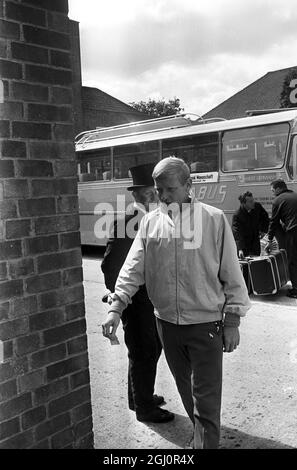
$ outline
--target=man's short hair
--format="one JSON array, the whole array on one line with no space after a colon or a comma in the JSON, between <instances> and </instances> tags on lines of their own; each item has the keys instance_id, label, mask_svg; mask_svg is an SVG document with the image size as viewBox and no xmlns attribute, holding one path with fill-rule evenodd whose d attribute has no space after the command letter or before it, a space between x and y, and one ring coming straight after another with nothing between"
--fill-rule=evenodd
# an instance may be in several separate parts
<instances>
[{"instance_id":1,"label":"man's short hair","mask_svg":"<svg viewBox=\"0 0 297 470\"><path fill-rule=\"evenodd\" d=\"M270 184L273 189L277 189L286 190L287 188L287 186L284 180L282 179L275 179L277 180L273 180Z\"/></svg>"},{"instance_id":2,"label":"man's short hair","mask_svg":"<svg viewBox=\"0 0 297 470\"><path fill-rule=\"evenodd\" d=\"M190 171L189 167L186 162L182 159L174 156L169 156L169 157L162 159L155 167L153 171L152 176L154 179L159 178L165 178L168 176L177 175L178 179L181 184L185 184L190 177Z\"/></svg>"},{"instance_id":3,"label":"man's short hair","mask_svg":"<svg viewBox=\"0 0 297 470\"><path fill-rule=\"evenodd\" d=\"M249 191L248 191L244 193L239 196L238 198L241 204L242 203L246 203L247 196L248 197L253 197L253 194Z\"/></svg>"}]
</instances>

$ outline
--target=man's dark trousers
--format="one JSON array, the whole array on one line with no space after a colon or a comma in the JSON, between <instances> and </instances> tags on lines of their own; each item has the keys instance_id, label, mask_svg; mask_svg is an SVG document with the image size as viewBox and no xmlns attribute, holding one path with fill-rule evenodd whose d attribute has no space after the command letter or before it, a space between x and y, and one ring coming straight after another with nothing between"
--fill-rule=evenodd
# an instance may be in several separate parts
<instances>
[{"instance_id":1,"label":"man's dark trousers","mask_svg":"<svg viewBox=\"0 0 297 470\"><path fill-rule=\"evenodd\" d=\"M146 291L144 286L141 286L139 291L133 297L132 302L124 311L121 317L124 331L124 338L128 351L129 364L128 373L128 395L129 407L136 410L136 414L145 414L155 408L153 400L154 389L158 360L161 354L162 346L158 334L156 326L156 320L153 306L148 300Z\"/></svg>"},{"instance_id":2,"label":"man's dark trousers","mask_svg":"<svg viewBox=\"0 0 297 470\"><path fill-rule=\"evenodd\" d=\"M158 319L157 326L167 361L174 378L185 408L194 426L194 449L213 449L218 448L220 435L220 418L222 383L222 357L223 353L222 322L215 322L185 325L178 325Z\"/></svg>"},{"instance_id":3,"label":"man's dark trousers","mask_svg":"<svg viewBox=\"0 0 297 470\"><path fill-rule=\"evenodd\" d=\"M289 275L292 285L293 289L297 289L297 227L294 227L294 228L286 232L286 245L288 261Z\"/></svg>"},{"instance_id":4,"label":"man's dark trousers","mask_svg":"<svg viewBox=\"0 0 297 470\"><path fill-rule=\"evenodd\" d=\"M124 331L124 338L128 351L129 364L128 375L128 397L129 407L135 410L137 414L145 414L150 411L156 406L153 403L153 394L158 360L160 356L162 347L158 336L153 306L148 297L145 285L143 284L132 298L132 302L124 311L121 317ZM127 234L124 238L118 237L118 221L114 225L114 236L109 239L107 245L101 267L104 274L106 287L112 292L114 292L116 281L120 270L125 260L133 241ZM124 220L126 229L128 223L135 217L140 216L137 210L131 215L127 215Z\"/></svg>"}]
</instances>

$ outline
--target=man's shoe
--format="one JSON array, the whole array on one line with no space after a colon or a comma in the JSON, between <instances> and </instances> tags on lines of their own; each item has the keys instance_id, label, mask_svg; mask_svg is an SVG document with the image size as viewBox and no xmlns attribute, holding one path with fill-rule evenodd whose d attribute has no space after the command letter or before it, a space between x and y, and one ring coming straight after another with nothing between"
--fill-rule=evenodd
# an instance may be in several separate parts
<instances>
[{"instance_id":1,"label":"man's shoe","mask_svg":"<svg viewBox=\"0 0 297 470\"><path fill-rule=\"evenodd\" d=\"M171 421L175 418L175 415L167 410L163 409L157 407L151 411L145 414L138 414L136 417L138 421L143 422L164 423Z\"/></svg>"},{"instance_id":2,"label":"man's shoe","mask_svg":"<svg viewBox=\"0 0 297 470\"><path fill-rule=\"evenodd\" d=\"M154 394L153 397L153 402L156 407L161 405L165 403L164 397ZM129 406L130 410L135 411L135 405L133 404L129 404Z\"/></svg>"}]
</instances>

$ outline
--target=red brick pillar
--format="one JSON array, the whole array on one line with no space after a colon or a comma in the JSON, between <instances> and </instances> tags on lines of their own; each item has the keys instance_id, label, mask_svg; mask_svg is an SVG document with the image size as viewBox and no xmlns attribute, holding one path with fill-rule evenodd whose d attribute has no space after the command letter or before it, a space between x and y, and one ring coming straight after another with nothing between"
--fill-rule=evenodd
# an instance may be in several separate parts
<instances>
[{"instance_id":1,"label":"red brick pillar","mask_svg":"<svg viewBox=\"0 0 297 470\"><path fill-rule=\"evenodd\" d=\"M90 387L79 230L76 167L73 139L73 119L68 0L7 0L0 3L0 77L4 94L4 102L0 103L0 320L0 448L91 448L93 443Z\"/></svg>"}]
</instances>

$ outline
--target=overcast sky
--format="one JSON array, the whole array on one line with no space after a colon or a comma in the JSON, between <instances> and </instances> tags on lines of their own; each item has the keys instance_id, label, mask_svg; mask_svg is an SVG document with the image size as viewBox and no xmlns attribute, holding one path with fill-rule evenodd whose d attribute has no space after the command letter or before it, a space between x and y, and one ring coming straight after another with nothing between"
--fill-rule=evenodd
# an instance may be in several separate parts
<instances>
[{"instance_id":1,"label":"overcast sky","mask_svg":"<svg viewBox=\"0 0 297 470\"><path fill-rule=\"evenodd\" d=\"M297 65L297 0L69 0L69 17L80 22L80 35L83 85L96 87L113 96L127 103L142 100L179 97L185 112L203 114L269 71L280 69Z\"/></svg>"}]
</instances>

